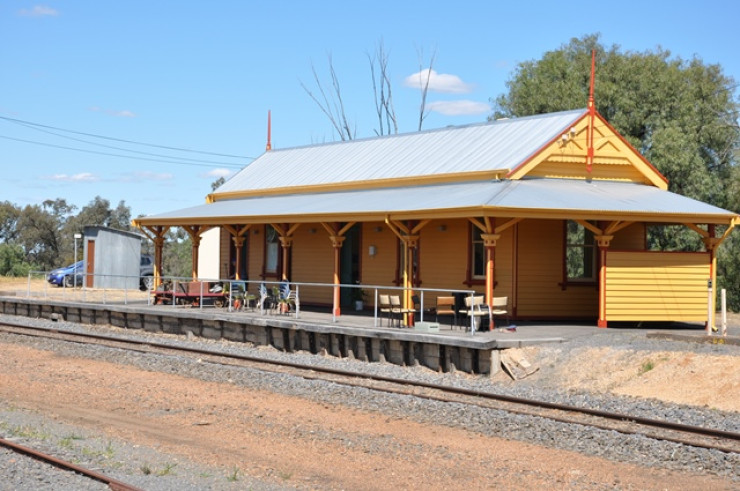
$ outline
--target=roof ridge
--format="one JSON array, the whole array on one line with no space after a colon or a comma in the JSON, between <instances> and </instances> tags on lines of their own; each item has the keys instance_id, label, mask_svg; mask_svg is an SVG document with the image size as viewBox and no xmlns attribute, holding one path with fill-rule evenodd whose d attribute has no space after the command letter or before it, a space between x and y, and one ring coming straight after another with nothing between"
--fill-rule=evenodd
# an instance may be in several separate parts
<instances>
[{"instance_id":1,"label":"roof ridge","mask_svg":"<svg viewBox=\"0 0 740 491\"><path fill-rule=\"evenodd\" d=\"M317 148L334 145L338 145L362 142L378 141L388 139L403 137L408 137L446 131L462 130L468 128L509 124L535 119L543 119L551 117L560 117L568 113L579 114L587 112L586 108L545 113L509 118L502 118L491 121L486 121L461 125L449 125L444 127L427 129L425 130L374 136L354 139L301 145L289 147L279 148L274 147L269 152L273 153L310 148Z\"/></svg>"}]
</instances>

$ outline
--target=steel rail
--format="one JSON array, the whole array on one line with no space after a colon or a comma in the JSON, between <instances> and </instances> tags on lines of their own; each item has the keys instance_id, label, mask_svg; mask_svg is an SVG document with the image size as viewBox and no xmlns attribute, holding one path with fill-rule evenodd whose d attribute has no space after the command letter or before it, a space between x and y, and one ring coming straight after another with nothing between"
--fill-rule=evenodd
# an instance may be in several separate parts
<instances>
[{"instance_id":1,"label":"steel rail","mask_svg":"<svg viewBox=\"0 0 740 491\"><path fill-rule=\"evenodd\" d=\"M303 364L289 361L270 360L248 355L235 354L200 348L183 347L149 341L126 339L107 335L80 333L64 330L44 328L3 322L0 325L40 332L54 333L84 339L93 339L110 342L125 343L153 348L211 356L256 363L293 368L297 370L330 374L344 377L369 380L419 388L424 388L447 393L532 407L593 416L608 420L629 423L713 438L717 438L740 442L740 433L636 416L607 411L495 393L474 389L469 389L385 376ZM732 453L737 453L737 449L690 442L678 438L654 437L664 440ZM542 417L567 423L584 424L624 433L643 434L638 431L626 431L590 423L581 423L563 418L544 416ZM448 402L456 402L436 396L407 392L408 395ZM380 388L373 389L399 393ZM0 331L13 332L0 327Z\"/></svg>"},{"instance_id":2,"label":"steel rail","mask_svg":"<svg viewBox=\"0 0 740 491\"><path fill-rule=\"evenodd\" d=\"M142 491L141 489L92 470L80 466L39 451L10 441L0 437L0 445L9 449L17 453L23 454L37 460L54 466L60 469L77 473L108 485L113 491Z\"/></svg>"}]
</instances>

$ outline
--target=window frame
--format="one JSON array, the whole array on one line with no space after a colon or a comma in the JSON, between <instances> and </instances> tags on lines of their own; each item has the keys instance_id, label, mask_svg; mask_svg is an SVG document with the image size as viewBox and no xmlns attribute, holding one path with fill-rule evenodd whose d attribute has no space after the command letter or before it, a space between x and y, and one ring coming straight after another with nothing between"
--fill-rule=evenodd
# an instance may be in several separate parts
<instances>
[{"instance_id":1,"label":"window frame","mask_svg":"<svg viewBox=\"0 0 740 491\"><path fill-rule=\"evenodd\" d=\"M562 279L562 286L564 290L566 286L594 286L598 285L598 273L600 265L600 256L597 242L594 232L573 220L564 220L563 225L563 245L562 262L563 266ZM575 248L579 248L583 250L583 256L584 260L582 265L584 272L588 269L586 264L587 250L591 251L591 262L590 266L591 272L590 276L571 277L569 270L569 252ZM571 223L583 229L584 239L582 243L573 243L569 242L569 225ZM593 222L588 222L597 226Z\"/></svg>"},{"instance_id":2,"label":"window frame","mask_svg":"<svg viewBox=\"0 0 740 491\"><path fill-rule=\"evenodd\" d=\"M279 232L272 225L266 224L264 227L264 238L263 243L264 247L263 262L263 271L262 278L277 278L280 276L282 268L282 257L281 250L282 246L279 237ZM268 263L270 251L269 245L273 243L277 244L276 251L275 270L273 271L268 269ZM274 231L274 241L270 240L271 233L270 230Z\"/></svg>"}]
</instances>

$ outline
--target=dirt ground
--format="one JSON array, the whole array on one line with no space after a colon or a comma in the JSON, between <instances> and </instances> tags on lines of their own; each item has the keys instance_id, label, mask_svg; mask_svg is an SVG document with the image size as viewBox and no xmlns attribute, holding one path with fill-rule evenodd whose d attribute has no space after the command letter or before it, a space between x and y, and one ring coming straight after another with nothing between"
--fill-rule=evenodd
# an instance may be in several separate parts
<instances>
[{"instance_id":1,"label":"dirt ground","mask_svg":"<svg viewBox=\"0 0 740 491\"><path fill-rule=\"evenodd\" d=\"M62 357L50 352L4 343L0 377L0 400L12 406L37 410L53 418L142 445L157 447L159 451L187 457L195 461L240 472L285 486L318 489L517 489L618 487L624 489L731 489L731 482L718 478L652 469L511 441L488 437L458 429L410 421L266 392L249 390L226 383L210 383L103 362Z\"/></svg>"},{"instance_id":2,"label":"dirt ground","mask_svg":"<svg viewBox=\"0 0 740 491\"><path fill-rule=\"evenodd\" d=\"M657 399L663 401L729 411L740 412L740 346L735 355L666 351L651 351L627 350L622 347L608 347L575 349L563 353L558 346L527 347L521 350L528 360L536 360L541 368L530 380L525 379L526 383L545 385L564 389L585 390L592 392ZM499 378L506 378L502 373Z\"/></svg>"},{"instance_id":3,"label":"dirt ground","mask_svg":"<svg viewBox=\"0 0 740 491\"><path fill-rule=\"evenodd\" d=\"M570 452L488 437L458 429L410 421L238 387L228 383L210 383L103 362L68 358L26 347L6 344L0 346L4 357L0 367L0 401L11 406L33 409L67 423L80 425L102 433L228 470L237 468L245 474L286 486L328 489L522 489L616 487L624 489L732 489L729 480L670 471L656 471ZM542 365L539 384L557 380L560 386L644 397L740 412L740 375L736 356L667 352L646 352L601 348L569 353L565 363L556 347L545 352L530 352ZM15 287L8 282L0 282L0 291Z\"/></svg>"}]
</instances>

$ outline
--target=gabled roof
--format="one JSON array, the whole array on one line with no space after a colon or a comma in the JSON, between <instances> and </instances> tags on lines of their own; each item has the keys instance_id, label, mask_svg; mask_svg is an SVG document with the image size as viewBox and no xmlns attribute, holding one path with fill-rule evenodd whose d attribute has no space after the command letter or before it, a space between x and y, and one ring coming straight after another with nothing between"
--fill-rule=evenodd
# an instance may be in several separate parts
<instances>
[{"instance_id":1,"label":"gabled roof","mask_svg":"<svg viewBox=\"0 0 740 491\"><path fill-rule=\"evenodd\" d=\"M581 109L562 112L405 134L268 151L251 163L216 190L215 199L271 193L280 195L286 192L315 191L372 187L372 183L405 183L409 184L423 182L423 177L433 177L448 182L459 180L464 176L465 180L498 177L526 161L545 145L582 118L586 110Z\"/></svg>"},{"instance_id":2,"label":"gabled roof","mask_svg":"<svg viewBox=\"0 0 740 491\"><path fill-rule=\"evenodd\" d=\"M520 179L526 177L542 177L599 180L611 180L649 184L665 190L669 187L667 179L649 162L596 111L593 120L593 144L594 156L591 170L587 169L586 164L588 149L588 132L592 121L587 112L566 131L558 135L531 158L511 170L506 177L513 179Z\"/></svg>"},{"instance_id":3,"label":"gabled roof","mask_svg":"<svg viewBox=\"0 0 740 491\"><path fill-rule=\"evenodd\" d=\"M416 133L268 151L225 183L210 197L208 204L134 220L139 225L214 225L281 222L302 223L322 221L362 221L383 220L389 216L402 220L476 216L569 219L578 218L586 219L694 223L735 224L738 214L666 191L666 179L599 115L594 118L595 154L592 169L586 169L587 139L585 135L591 119L587 110L576 110Z\"/></svg>"}]
</instances>

